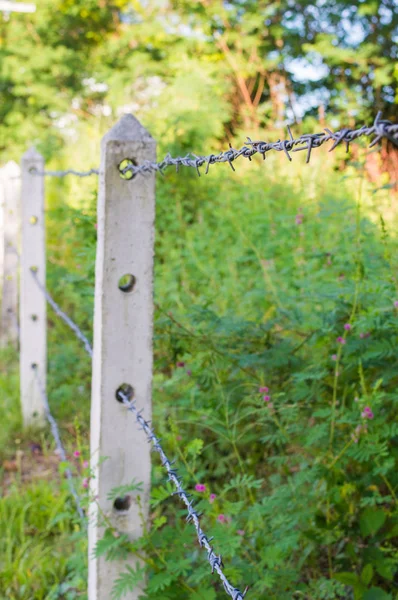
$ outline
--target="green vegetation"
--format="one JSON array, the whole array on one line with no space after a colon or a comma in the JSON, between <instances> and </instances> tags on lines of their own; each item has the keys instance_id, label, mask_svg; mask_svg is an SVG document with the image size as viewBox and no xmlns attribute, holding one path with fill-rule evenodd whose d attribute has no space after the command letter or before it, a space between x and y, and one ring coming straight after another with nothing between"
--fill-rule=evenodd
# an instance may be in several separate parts
<instances>
[{"instance_id":1,"label":"green vegetation","mask_svg":"<svg viewBox=\"0 0 398 600\"><path fill-rule=\"evenodd\" d=\"M184 170L157 178L155 322L154 425L170 457L176 457L186 488L194 494L203 513L203 529L214 537L215 551L222 553L228 577L239 587L249 586L248 598L278 600L396 600L398 513L397 345L398 341L397 214L387 175L378 173L374 184L368 181L369 164L377 155L354 149L349 163L341 149L330 155L325 148L315 151L309 167L300 152L290 164L279 154L236 163L236 174L226 165L213 166L206 178ZM327 118L346 123L348 116L371 118L380 107L388 117L396 112L391 37L395 23L387 18L390 3L327 2L321 12L304 2L290 17L288 3L234 1L222 8L220 2L93 2L85 0L42 0L35 15L14 15L1 25L0 123L2 159L16 158L34 140L52 167L90 167L99 164L99 138L127 106L133 110L159 142L158 155L210 151L243 144L244 136L277 137L282 132L260 130L283 118L303 92L324 87ZM0 500L0 600L86 599L87 547L49 431L22 431L19 408L17 354L8 348L0 355L0 448L2 496ZM221 600L227 596L212 574L177 497L171 497L158 458L154 457L150 531L134 546L108 529L98 551L113 557L132 552L145 557L149 600ZM96 179L46 180L48 285L57 302L91 336L96 230ZM89 448L90 362L79 342L49 309L49 400L70 456L78 488L86 502ZM299 83L288 71L289 58L318 58L330 69L319 82ZM115 598L120 598L143 574L126 569L115 584ZM366 37L360 43L343 32L358 20ZM311 130L317 111L309 109L296 129Z\"/></svg>"}]
</instances>

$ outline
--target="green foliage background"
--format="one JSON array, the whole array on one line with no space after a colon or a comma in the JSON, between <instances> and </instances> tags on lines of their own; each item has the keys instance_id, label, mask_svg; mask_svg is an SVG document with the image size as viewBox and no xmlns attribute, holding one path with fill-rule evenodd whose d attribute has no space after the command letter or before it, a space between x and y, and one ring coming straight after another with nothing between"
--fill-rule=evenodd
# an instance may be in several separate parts
<instances>
[{"instance_id":1,"label":"green foliage background","mask_svg":"<svg viewBox=\"0 0 398 600\"><path fill-rule=\"evenodd\" d=\"M386 175L372 185L365 176L369 156L360 148L350 163L340 151L330 156L322 148L307 167L301 154L289 165L281 155L269 155L267 161L237 162L235 174L225 165L214 166L206 178L184 171L157 180L154 423L168 453L177 458L186 487L197 497L205 530L214 536L215 549L223 555L227 574L236 585L250 587L248 598L392 600L397 599L397 360L397 279L396 208ZM219 2L97 2L74 0L42 0L35 15L15 15L1 23L0 150L3 160L16 159L33 141L53 168L98 166L100 138L123 112L133 111L158 141L158 155L209 152L243 144L245 135L275 138L286 115L291 118L306 93L320 91L328 122L339 125L372 118L379 108L390 118L396 116L395 21L392 2L359 3ZM17 355L9 348L1 354L0 390L4 425L0 431L0 450L4 468L0 509L0 598L15 600L86 598L86 538L77 519L61 472L26 482L19 464L11 483L5 463L29 452L33 440L50 459L54 449L48 432L22 431L18 403ZM221 585L212 575L177 498L171 496L158 460L154 458L150 531L134 546L108 528L98 551L110 557L146 554L147 597L153 600L213 600L226 597ZM96 236L96 179L46 180L48 285L57 302L91 336ZM82 461L89 459L90 362L77 342L49 309L49 399L70 455L78 448L82 455L74 463L77 486L84 497L83 478L90 476ZM317 66L321 78L303 82L289 71L293 59L305 59ZM126 568L115 585L115 598L121 598L144 573ZM318 110L310 107L294 130L312 130ZM374 419L361 417L364 407L372 408ZM263 400L262 386L269 387L270 403ZM206 492L194 492L197 482L206 485Z\"/></svg>"}]
</instances>

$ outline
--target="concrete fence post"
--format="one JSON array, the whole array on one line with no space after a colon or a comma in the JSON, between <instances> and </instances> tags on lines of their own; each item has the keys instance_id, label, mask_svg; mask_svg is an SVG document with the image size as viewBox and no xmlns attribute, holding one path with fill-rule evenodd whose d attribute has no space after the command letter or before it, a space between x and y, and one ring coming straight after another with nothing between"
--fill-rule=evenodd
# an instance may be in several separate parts
<instances>
[{"instance_id":1,"label":"concrete fence post","mask_svg":"<svg viewBox=\"0 0 398 600\"><path fill-rule=\"evenodd\" d=\"M4 197L3 214L3 238L1 242L3 246L3 270L0 337L2 347L12 344L17 348L19 335L18 327L18 281L20 230L20 167L13 161L9 161L1 171Z\"/></svg>"},{"instance_id":2,"label":"concrete fence post","mask_svg":"<svg viewBox=\"0 0 398 600\"><path fill-rule=\"evenodd\" d=\"M33 367L35 367L45 390L47 363L46 299L33 277L32 271L34 271L38 280L42 285L46 285L44 188L44 177L33 174L32 170L42 171L44 167L44 158L32 147L22 156L22 192L21 196L22 228L22 235L20 267L20 376L22 412L25 425L42 424L45 417L45 412Z\"/></svg>"},{"instance_id":3,"label":"concrete fence post","mask_svg":"<svg viewBox=\"0 0 398 600\"><path fill-rule=\"evenodd\" d=\"M156 144L149 134L132 115L125 115L102 139L98 205L98 233L96 267L91 425L91 495L89 535L89 600L110 600L113 584L128 563L133 569L138 561L133 555L129 560L106 561L105 557L95 558L93 554L96 544L104 534L104 516L117 531L134 540L142 534L142 516L148 518L150 485L150 447L125 406L116 400L116 392L121 387L127 397L134 395L138 409L142 409L146 419L151 417L152 349L153 315L153 273L155 194L155 176L151 174L129 179L129 174L122 176L119 169L128 161L140 165L144 160L156 161ZM108 497L114 488L130 484L134 481L142 483L142 492L130 492L115 499ZM144 586L126 595L126 600L136 600Z\"/></svg>"}]
</instances>

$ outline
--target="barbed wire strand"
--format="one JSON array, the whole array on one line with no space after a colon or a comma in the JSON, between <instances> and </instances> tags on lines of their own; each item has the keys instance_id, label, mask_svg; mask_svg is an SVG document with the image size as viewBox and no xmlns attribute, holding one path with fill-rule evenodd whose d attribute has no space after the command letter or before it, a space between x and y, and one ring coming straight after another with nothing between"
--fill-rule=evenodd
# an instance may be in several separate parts
<instances>
[{"instance_id":1,"label":"barbed wire strand","mask_svg":"<svg viewBox=\"0 0 398 600\"><path fill-rule=\"evenodd\" d=\"M62 461L67 465L69 464L64 447L61 441L60 435L57 423L50 410L48 399L44 386L38 372L38 369L36 365L32 365L32 366L45 411L46 417L50 425L53 437L55 441L58 453ZM67 478L70 491L74 499L79 516L84 524L85 528L87 528L87 524L84 512L81 505L81 501L73 482L73 475L69 466L66 466L65 470L65 474Z\"/></svg>"},{"instance_id":2,"label":"barbed wire strand","mask_svg":"<svg viewBox=\"0 0 398 600\"><path fill-rule=\"evenodd\" d=\"M201 513L199 513L195 510L189 494L184 491L181 479L177 472L177 468L173 468L173 464L167 457L162 448L160 441L156 436L149 423L143 418L134 401L128 399L126 395L119 389L117 393L121 401L134 416L141 429L145 432L148 440L153 446L160 456L162 464L168 474L168 480L173 483L176 489L174 493L179 496L186 506L188 513L187 522L191 522L194 524L200 546L205 548L207 552L207 558L210 564L212 573L217 572L223 584L226 593L234 600L243 600L249 588L247 588L242 592L231 584L228 580L223 571L223 564L221 555L217 555L211 545L212 538L208 538L202 530L200 522Z\"/></svg>"},{"instance_id":3,"label":"barbed wire strand","mask_svg":"<svg viewBox=\"0 0 398 600\"><path fill-rule=\"evenodd\" d=\"M55 312L69 327L75 334L78 339L82 342L87 352L92 359L93 353L92 348L90 343L79 327L65 314L49 293L43 284L39 280L37 276L37 271L31 269L32 276L37 285L44 295L47 301L51 306Z\"/></svg>"},{"instance_id":4,"label":"barbed wire strand","mask_svg":"<svg viewBox=\"0 0 398 600\"><path fill-rule=\"evenodd\" d=\"M69 175L74 175L81 178L87 177L93 175L99 175L99 169L93 168L87 171L78 171L74 169L60 170L48 170L40 171L34 167L32 167L29 172L33 175L44 176L59 177L63 177Z\"/></svg>"},{"instance_id":5,"label":"barbed wire strand","mask_svg":"<svg viewBox=\"0 0 398 600\"><path fill-rule=\"evenodd\" d=\"M118 389L118 396L120 400L135 417L138 424L145 433L149 442L152 443L154 449L159 453L163 467L167 470L169 481L173 483L177 491L175 492L182 500L186 506L188 513L187 522L193 522L196 530L198 539L200 546L205 548L207 552L207 557L212 569L212 573L217 572L223 584L225 590L233 600L243 600L246 594L248 588L243 592L231 585L223 571L223 564L221 555L216 555L211 545L212 538L208 538L204 533L200 524L200 516L202 515L195 510L189 494L184 491L181 481L176 469L172 467L172 463L167 457L157 437L147 421L142 417L141 412L137 410L135 402L130 401L122 391ZM62 311L43 285L37 279L36 272L32 271L35 281L58 316L65 321L83 343L88 354L92 357L92 349L87 339L76 324ZM50 413L47 399L45 396L44 388L40 385L43 400L50 423L54 428L53 432L54 436L61 446L61 452L65 455L60 440L56 423Z\"/></svg>"},{"instance_id":6,"label":"barbed wire strand","mask_svg":"<svg viewBox=\"0 0 398 600\"><path fill-rule=\"evenodd\" d=\"M329 153L341 144L345 144L347 153L351 143L363 136L374 137L369 146L371 148L384 138L390 141L393 145L398 146L398 125L382 118L382 114L380 111L375 118L373 124L369 126L364 125L356 129L343 128L335 132L328 128L319 133L307 134L294 138L289 126L287 127L289 138L284 140L278 140L274 142L254 141L249 138L238 151L230 145L229 149L218 154L211 154L204 156L198 156L191 152L182 157L173 157L168 153L162 162L145 161L139 165L129 164L123 168L118 168L121 175L131 174L130 180L141 174L156 172L163 174L166 167L175 166L178 173L180 166L195 168L200 177L200 167L206 165L205 175L209 172L210 165L228 162L232 170L235 171L233 163L238 157L243 157L249 160L256 154L262 154L264 161L269 151L284 152L289 161L293 161L290 152L307 151L306 163L310 162L312 151L329 141L334 141ZM38 171L32 168L31 173L39 175L61 177L71 174L84 177L94 174L99 174L99 169L91 169L87 171L78 171L71 169L63 171Z\"/></svg>"}]
</instances>

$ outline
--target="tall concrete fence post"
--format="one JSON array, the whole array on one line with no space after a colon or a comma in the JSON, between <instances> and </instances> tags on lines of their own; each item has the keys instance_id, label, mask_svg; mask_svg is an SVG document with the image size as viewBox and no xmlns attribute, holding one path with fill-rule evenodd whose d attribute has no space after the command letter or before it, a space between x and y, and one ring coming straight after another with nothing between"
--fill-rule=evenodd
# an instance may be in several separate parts
<instances>
[{"instance_id":1,"label":"tall concrete fence post","mask_svg":"<svg viewBox=\"0 0 398 600\"><path fill-rule=\"evenodd\" d=\"M47 344L46 299L34 279L33 272L39 282L45 287L46 279L44 188L44 180L42 176L36 175L32 171L44 171L44 159L33 147L22 156L22 184L21 203L22 225L20 269L20 376L22 412L25 425L42 424L45 417L45 411L34 371L35 367L45 389L46 382L47 360Z\"/></svg>"},{"instance_id":2,"label":"tall concrete fence post","mask_svg":"<svg viewBox=\"0 0 398 600\"><path fill-rule=\"evenodd\" d=\"M119 532L134 540L143 534L142 517L147 520L149 509L150 479L151 469L150 448L142 432L137 428L135 420L123 404L117 400L117 392L120 388L128 398L134 396L138 409L142 409L146 419L151 418L152 350L153 320L153 268L155 201L155 175L151 174L131 178L129 173L123 176L120 172L126 160L138 165L147 160L156 161L156 144L149 134L132 115L125 115L102 139L98 205L98 228L95 299L91 428L91 496L89 534L89 600L110 600L113 584L128 563L134 569L138 558L107 561L104 556L94 558L94 549L104 532L104 518ZM114 499L110 497L112 489L134 482L142 483L142 492L129 492ZM137 600L144 587L144 584L127 595L125 600Z\"/></svg>"},{"instance_id":3,"label":"tall concrete fence post","mask_svg":"<svg viewBox=\"0 0 398 600\"><path fill-rule=\"evenodd\" d=\"M1 241L3 245L3 268L1 313L0 344L3 348L9 344L17 347L19 335L18 314L18 281L20 238L20 201L21 175L19 165L13 161L9 161L1 171L3 194L4 198L3 205L3 237Z\"/></svg>"}]
</instances>

